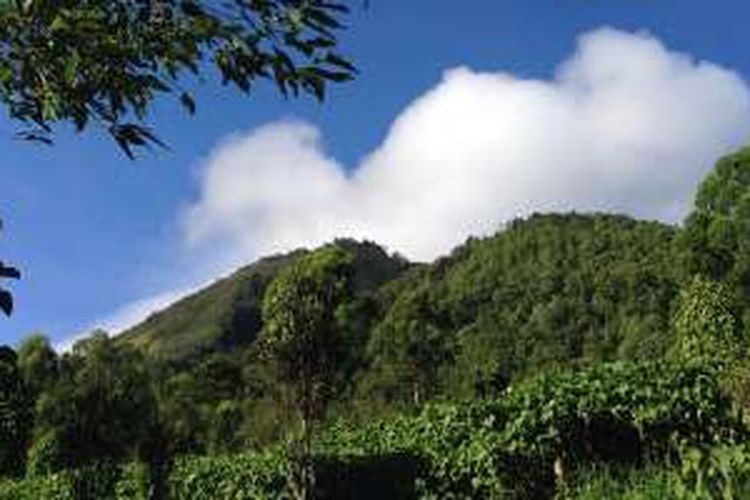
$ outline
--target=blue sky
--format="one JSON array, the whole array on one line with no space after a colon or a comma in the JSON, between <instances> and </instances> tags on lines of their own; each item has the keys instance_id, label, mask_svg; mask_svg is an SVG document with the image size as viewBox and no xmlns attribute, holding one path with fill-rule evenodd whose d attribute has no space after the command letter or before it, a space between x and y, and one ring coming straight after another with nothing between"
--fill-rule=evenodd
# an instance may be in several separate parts
<instances>
[{"instance_id":1,"label":"blue sky","mask_svg":"<svg viewBox=\"0 0 750 500\"><path fill-rule=\"evenodd\" d=\"M323 106L309 99L282 100L271 85L261 84L249 98L212 83L197 86L198 113L188 118L172 100L159 101L151 121L171 149L130 162L99 131L77 136L63 131L52 148L22 143L12 139L13 124L0 120L0 210L6 229L0 242L0 256L23 270L22 281L8 284L14 292L18 308L11 319L0 322L0 343L14 343L30 332L41 331L60 343L97 324L116 325L131 304L179 293L222 274L259 253L324 239L330 231L303 234L280 214L261 227L248 210L216 214L212 180L226 185L241 168L245 185L260 175L268 177L273 165L253 167L252 155L261 153L280 162L280 174L321 196L293 208L285 198L301 196L270 182L231 195L262 198L269 185L263 210L294 214L291 208L315 214L359 235L383 235L392 250L399 250L400 233L383 232L376 222L364 226L346 217L353 204L328 204L325 196L344 198L359 190L341 187L356 168L372 172L353 182L390 191L410 165L390 158L411 158L412 151L433 150L447 156L434 142L419 143L419 126L431 128L431 118L445 116L456 94L476 92L495 83L503 88L488 91L487 102L512 104L516 95L543 117L547 96L568 84L564 83L537 91L495 81L483 83L480 75L503 73L520 80L554 81L559 64L583 53L578 37L604 26L619 30L589 42L591 55L607 45L616 59L619 38L642 37L662 44L669 56L652 47L658 57L669 58L677 52L693 57L687 72L703 75L697 61L709 61L742 80L750 80L750 44L746 39L746 19L750 18L750 6L744 1L652 0L534 0L512 1L372 0L368 9L355 8L341 44L362 72L356 81L332 89ZM745 91L723 73L686 86L684 96L707 96L736 92L736 97L710 106L724 109L706 129L684 130L681 138L704 132L714 138L700 148L682 150L668 142L669 131L659 143L629 144L623 155L638 149L638 162L700 163L747 138L746 121L731 110L743 110ZM601 178L615 209L672 220L681 212L667 210L696 182L697 167L687 171L684 184L664 182L631 204L628 198L637 180L625 175ZM404 252L416 258L427 258L454 242L498 224L513 213L506 206L459 204L463 219L445 222L448 234L436 234ZM521 207L528 191L510 186L498 187L498 196L518 200L519 214L537 208L609 208L583 189L544 192L538 204ZM552 129L528 136L541 150L572 151L586 164L595 153ZM555 171L533 177L535 164L545 157L523 152L524 166L501 159L506 177L516 177L512 168L524 170L519 186L536 179L536 186L555 181ZM309 159L311 172L324 172L308 178L282 166L287 161L304 170ZM498 210L498 217L478 226L469 223L474 209L481 220L491 210ZM394 199L363 195L375 208ZM453 200L461 193L436 191L434 198ZM396 226L411 207L390 214ZM423 220L417 219L401 231L411 235ZM471 68L447 79L445 71L457 67ZM597 159L597 164L621 151L613 147ZM485 150L480 141L457 149L463 156L469 147ZM488 125L513 129L512 118ZM680 177L680 169L668 169L664 178ZM288 158L277 152L297 149L300 154ZM431 190L423 172L415 179ZM457 183L448 178L438 187ZM186 229L208 225L210 230ZM467 177L480 173L468 168ZM560 205L549 200L560 195ZM560 101L550 97L551 108Z\"/></svg>"}]
</instances>

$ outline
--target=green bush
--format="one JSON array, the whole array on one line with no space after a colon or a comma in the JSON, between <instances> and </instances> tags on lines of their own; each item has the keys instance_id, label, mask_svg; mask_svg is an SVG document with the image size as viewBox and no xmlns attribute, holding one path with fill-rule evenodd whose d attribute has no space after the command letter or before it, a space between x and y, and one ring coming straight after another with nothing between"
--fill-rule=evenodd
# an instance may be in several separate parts
<instances>
[{"instance_id":1,"label":"green bush","mask_svg":"<svg viewBox=\"0 0 750 500\"><path fill-rule=\"evenodd\" d=\"M51 474L30 476L21 480L0 482L0 500L97 500L101 499L132 500L145 500L149 498L151 488L147 465L136 463L120 465L105 462L84 467Z\"/></svg>"},{"instance_id":2,"label":"green bush","mask_svg":"<svg viewBox=\"0 0 750 500\"><path fill-rule=\"evenodd\" d=\"M412 463L412 477L379 476L376 480L400 491L412 491L414 495L401 498L492 498L523 495L550 496L553 486L550 468L546 467L535 457L518 453L510 453L503 447L501 434L495 426L494 406L484 403L472 405L430 405L415 417L402 416L373 424L362 429L349 429L342 425L333 427L323 436L320 445L329 455L360 457L364 460L380 457L397 456Z\"/></svg>"},{"instance_id":3,"label":"green bush","mask_svg":"<svg viewBox=\"0 0 750 500\"><path fill-rule=\"evenodd\" d=\"M37 500L41 499L58 500L77 500L72 477L66 473L57 473L42 477L38 477L21 480L0 482L0 500Z\"/></svg>"},{"instance_id":4,"label":"green bush","mask_svg":"<svg viewBox=\"0 0 750 500\"><path fill-rule=\"evenodd\" d=\"M560 494L561 500L596 500L604 498L616 500L659 500L664 499L687 500L708 500L712 499L739 500L750 498L750 445L746 443L739 445L717 445L710 447L689 447L682 450L680 464L674 466L653 464L643 468L600 467L581 471L569 487L565 488Z\"/></svg>"},{"instance_id":5,"label":"green bush","mask_svg":"<svg viewBox=\"0 0 750 500\"><path fill-rule=\"evenodd\" d=\"M596 463L615 463L632 467L649 460L679 459L679 450L687 444L706 446L745 439L746 431L738 411L723 393L712 368L696 365L685 366L663 363L615 363L579 371L540 376L510 390L504 398L461 405L428 405L417 417L401 416L372 424L362 429L349 429L341 424L332 428L322 437L321 446L328 455L381 456L396 453L407 454L420 463L416 478L417 494L423 498L451 498L544 497L552 495L556 482L553 463L561 461L558 480L580 468Z\"/></svg>"},{"instance_id":6,"label":"green bush","mask_svg":"<svg viewBox=\"0 0 750 500\"><path fill-rule=\"evenodd\" d=\"M52 429L34 438L33 443L28 452L27 467L27 474L34 476L41 476L50 474L57 471L63 470L68 462L63 452L64 447L61 442L59 434Z\"/></svg>"},{"instance_id":7,"label":"green bush","mask_svg":"<svg viewBox=\"0 0 750 500\"><path fill-rule=\"evenodd\" d=\"M681 365L663 362L634 364L616 363L579 371L544 375L510 388L502 398L455 404L429 405L416 415L401 415L356 428L343 423L331 424L315 441L316 498L402 498L406 499L549 498L558 493L575 498L594 498L598 494L614 498L658 498L665 487L685 498L706 498L727 492L732 499L750 483L750 454L747 446L729 445L748 439L740 414L722 391L714 369L697 364ZM289 498L288 483L291 467L283 444L260 451L237 454L178 458L172 465L163 485L170 498L198 500L218 498L246 499ZM103 463L54 476L32 477L25 481L0 484L0 498L93 498L148 499L151 489L147 467L136 464L121 466ZM639 479L644 463L681 465L666 472L650 472ZM584 484L575 480L576 476L595 465L609 467Z\"/></svg>"},{"instance_id":8,"label":"green bush","mask_svg":"<svg viewBox=\"0 0 750 500\"><path fill-rule=\"evenodd\" d=\"M115 498L118 500L150 500L152 491L151 478L148 466L143 463L135 462L127 464L122 468L119 480L115 486Z\"/></svg>"},{"instance_id":9,"label":"green bush","mask_svg":"<svg viewBox=\"0 0 750 500\"><path fill-rule=\"evenodd\" d=\"M169 475L167 488L171 499L211 500L217 498L230 498L234 500L256 499L286 498L286 482L288 463L283 452L278 448L270 448L261 452L253 452L231 455L223 455L200 457L182 457L174 463Z\"/></svg>"},{"instance_id":10,"label":"green bush","mask_svg":"<svg viewBox=\"0 0 750 500\"><path fill-rule=\"evenodd\" d=\"M712 447L691 447L682 451L680 474L675 490L681 499L690 500L709 498L734 499L743 499L750 498L750 444L746 443L739 445L719 445Z\"/></svg>"},{"instance_id":11,"label":"green bush","mask_svg":"<svg viewBox=\"0 0 750 500\"><path fill-rule=\"evenodd\" d=\"M559 500L666 500L679 498L675 492L675 485L679 478L679 472L671 468L655 465L640 468L600 467L581 471L571 484L562 489L559 495Z\"/></svg>"},{"instance_id":12,"label":"green bush","mask_svg":"<svg viewBox=\"0 0 750 500\"><path fill-rule=\"evenodd\" d=\"M498 402L496 414L506 419L502 435L509 449L549 457L561 455L571 459L617 459L660 458L667 454L673 454L686 443L709 444L744 439L747 433L738 409L723 392L716 373L711 367L695 364L687 366L664 362L616 363L602 365L588 370L539 377L512 391L507 398ZM629 449L629 443L638 445L638 449Z\"/></svg>"}]
</instances>

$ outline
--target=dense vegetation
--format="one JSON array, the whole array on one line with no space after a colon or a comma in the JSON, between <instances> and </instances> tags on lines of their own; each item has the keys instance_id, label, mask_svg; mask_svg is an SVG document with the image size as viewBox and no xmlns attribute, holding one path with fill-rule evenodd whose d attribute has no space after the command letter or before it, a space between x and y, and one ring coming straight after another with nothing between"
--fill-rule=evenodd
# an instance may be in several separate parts
<instances>
[{"instance_id":1,"label":"dense vegetation","mask_svg":"<svg viewBox=\"0 0 750 500\"><path fill-rule=\"evenodd\" d=\"M694 210L681 228L609 214L549 214L513 221L492 237L473 239L431 264L412 264L372 243L339 240L316 250L265 258L156 314L134 329L112 338L99 331L64 353L56 353L43 336L32 336L15 350L0 350L0 476L0 498L370 498L631 498L740 498L750 490L750 442L745 408L750 400L750 367L746 354L750 308L749 263L750 149L723 158L699 189Z\"/></svg>"}]
</instances>

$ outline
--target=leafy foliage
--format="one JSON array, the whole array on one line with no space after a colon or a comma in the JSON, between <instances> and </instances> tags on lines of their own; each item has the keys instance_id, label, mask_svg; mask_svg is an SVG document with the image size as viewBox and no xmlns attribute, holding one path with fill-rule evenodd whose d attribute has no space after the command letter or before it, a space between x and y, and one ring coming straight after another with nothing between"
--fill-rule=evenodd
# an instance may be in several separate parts
<instances>
[{"instance_id":1,"label":"leafy foliage","mask_svg":"<svg viewBox=\"0 0 750 500\"><path fill-rule=\"evenodd\" d=\"M35 476L20 480L0 482L0 500L36 500L40 499L69 500L93 500L103 498L118 500L146 500L151 498L151 482L146 467L140 463L129 463L122 465L106 462L102 462L94 465L41 476Z\"/></svg>"},{"instance_id":2,"label":"leafy foliage","mask_svg":"<svg viewBox=\"0 0 750 500\"><path fill-rule=\"evenodd\" d=\"M300 406L300 410L307 419L320 411L318 407L325 401L336 368L337 336L335 317L336 308L349 297L351 285L351 256L339 247L331 246L303 257L281 272L272 283L265 296L263 309L265 324L263 342L269 349L281 381L290 385L295 400Z\"/></svg>"},{"instance_id":3,"label":"leafy foliage","mask_svg":"<svg viewBox=\"0 0 750 500\"><path fill-rule=\"evenodd\" d=\"M705 445L745 438L746 430L731 402L722 392L712 371L698 366L684 367L659 363L615 363L581 371L541 376L511 389L507 397L465 405L427 406L417 417L399 416L358 429L335 427L324 438L322 449L347 455L375 456L398 452L420 458L426 465L417 479L423 495L432 498L495 498L502 495L532 496L534 491L546 496L554 486L553 461L562 455L568 468L582 467L592 463L610 462L633 465L645 460L676 456L684 444Z\"/></svg>"},{"instance_id":4,"label":"leafy foliage","mask_svg":"<svg viewBox=\"0 0 750 500\"><path fill-rule=\"evenodd\" d=\"M682 239L689 251L688 264L692 272L719 280L725 279L733 285L739 286L750 272L750 262L746 258L750 237L750 150L746 147L719 160L714 169L701 184L695 197L694 209L687 219Z\"/></svg>"},{"instance_id":5,"label":"leafy foliage","mask_svg":"<svg viewBox=\"0 0 750 500\"><path fill-rule=\"evenodd\" d=\"M0 286L0 310L7 315L11 315L13 308L13 299L11 293ZM0 279L20 279L20 273L16 268L5 265L1 260L0 263ZM0 218L0 231L2 231L2 221Z\"/></svg>"},{"instance_id":6,"label":"leafy foliage","mask_svg":"<svg viewBox=\"0 0 750 500\"><path fill-rule=\"evenodd\" d=\"M54 471L60 468L86 465L103 459L120 460L139 457L146 452L150 444L156 417L156 406L142 358L136 351L116 347L111 339L101 333L77 343L70 354L63 357L60 375L52 389L42 394L37 403L37 437L30 454L35 458L35 468L39 471Z\"/></svg>"},{"instance_id":7,"label":"leafy foliage","mask_svg":"<svg viewBox=\"0 0 750 500\"><path fill-rule=\"evenodd\" d=\"M35 399L42 391L51 387L57 379L59 372L59 358L46 337L40 334L28 336L18 348L18 367L27 388Z\"/></svg>"},{"instance_id":8,"label":"leafy foliage","mask_svg":"<svg viewBox=\"0 0 750 500\"><path fill-rule=\"evenodd\" d=\"M680 498L687 499L718 498L747 498L750 493L750 450L747 443L737 445L724 444L712 447L690 447L684 450L681 457L680 480L676 482L675 491Z\"/></svg>"},{"instance_id":9,"label":"leafy foliage","mask_svg":"<svg viewBox=\"0 0 750 500\"><path fill-rule=\"evenodd\" d=\"M17 356L13 350L5 346L0 346L0 477L6 475L18 475L23 473L25 464L25 450L31 431L31 407L33 402L29 395L17 366Z\"/></svg>"},{"instance_id":10,"label":"leafy foliage","mask_svg":"<svg viewBox=\"0 0 750 500\"><path fill-rule=\"evenodd\" d=\"M736 309L735 314L738 321L743 324L750 319L750 244L750 147L746 147L720 159L713 170L700 185L695 198L694 209L686 220L680 238L681 244L686 250L687 259L686 267L689 272L723 283Z\"/></svg>"},{"instance_id":11,"label":"leafy foliage","mask_svg":"<svg viewBox=\"0 0 750 500\"><path fill-rule=\"evenodd\" d=\"M682 459L681 481L688 485L694 480L694 466L685 451L745 438L746 429L711 373L695 365L687 367L654 363L635 364L617 363L575 372L543 376L512 388L506 397L463 405L428 405L416 416L400 415L356 428L340 422L327 428L317 441L315 458L317 498L359 497L364 498L502 498L550 497L556 488L552 462L562 452L571 470L586 469L595 464L609 463L632 466L644 460ZM178 458L167 479L170 498L288 498L291 494L286 482L292 466L285 447L279 444L254 453ZM736 450L728 465L737 475L743 470ZM723 476L711 473L720 487Z\"/></svg>"},{"instance_id":12,"label":"leafy foliage","mask_svg":"<svg viewBox=\"0 0 750 500\"><path fill-rule=\"evenodd\" d=\"M310 461L310 438L313 425L322 420L328 402L331 398L338 361L340 333L336 323L336 309L349 298L351 293L352 255L339 247L333 245L304 256L282 271L271 284L265 296L263 309L265 325L263 343L270 352L278 379L288 390L288 401L297 413L301 424L300 441L294 445L300 449L295 455L291 477L295 499L308 500L315 485L314 470Z\"/></svg>"},{"instance_id":13,"label":"leafy foliage","mask_svg":"<svg viewBox=\"0 0 750 500\"><path fill-rule=\"evenodd\" d=\"M430 303L429 293L425 290L419 290L398 297L390 310L388 319L378 326L367 348L367 355L373 360L371 369L376 375L365 380L361 391L370 394L381 394L387 402L409 401L416 406L439 393L439 370L442 364L452 360L453 352L449 337L445 331L440 329L440 320L433 317L433 307Z\"/></svg>"},{"instance_id":14,"label":"leafy foliage","mask_svg":"<svg viewBox=\"0 0 750 500\"><path fill-rule=\"evenodd\" d=\"M209 500L217 497L243 499L284 498L287 484L285 475L288 465L283 453L276 449L271 449L258 453L251 453L229 456L202 457L198 458L186 457L176 461L169 479L169 498L182 499Z\"/></svg>"},{"instance_id":15,"label":"leafy foliage","mask_svg":"<svg viewBox=\"0 0 750 500\"><path fill-rule=\"evenodd\" d=\"M595 467L578 473L573 482L565 487L558 497L564 500L599 500L604 498L614 500L677 500L678 496L675 491L680 483L679 472L668 466L653 464L640 468L629 468L606 466Z\"/></svg>"},{"instance_id":16,"label":"leafy foliage","mask_svg":"<svg viewBox=\"0 0 750 500\"><path fill-rule=\"evenodd\" d=\"M50 142L55 122L70 122L81 132L94 120L103 126L127 155L132 157L134 147L161 143L145 122L153 100L160 94L176 94L188 112L193 113L196 107L193 97L181 84L186 74L200 75L212 65L222 81L248 93L259 79L272 79L284 95L306 92L322 100L327 83L347 81L353 77L356 69L336 51L337 33L343 26L341 17L349 10L344 3L316 0L277 0L224 2L163 0L146 2L127 0L100 0L52 2L33 0L29 1L4 1L0 3L0 100L7 108L12 119L26 125L19 134L22 138Z\"/></svg>"},{"instance_id":17,"label":"leafy foliage","mask_svg":"<svg viewBox=\"0 0 750 500\"><path fill-rule=\"evenodd\" d=\"M382 397L411 400L411 380L404 374L411 338L418 343L420 335L434 338L429 354L437 357L426 363L432 373L428 386L435 392L454 397L473 397L502 389L510 380L541 370L621 359L655 359L666 353L671 343L671 306L678 292L681 276L673 261L680 259L675 243L676 229L661 224L636 221L623 216L596 214L535 215L512 223L504 231L483 240L471 239L449 256L402 278L403 284L393 283L387 296L384 317L373 331L367 351L373 371L363 374L364 393L375 387Z\"/></svg>"},{"instance_id":18,"label":"leafy foliage","mask_svg":"<svg viewBox=\"0 0 750 500\"><path fill-rule=\"evenodd\" d=\"M730 294L722 284L696 277L681 295L675 318L675 326L678 341L677 350L687 360L697 360L727 363L737 359L744 353L745 343L740 324L735 317Z\"/></svg>"}]
</instances>

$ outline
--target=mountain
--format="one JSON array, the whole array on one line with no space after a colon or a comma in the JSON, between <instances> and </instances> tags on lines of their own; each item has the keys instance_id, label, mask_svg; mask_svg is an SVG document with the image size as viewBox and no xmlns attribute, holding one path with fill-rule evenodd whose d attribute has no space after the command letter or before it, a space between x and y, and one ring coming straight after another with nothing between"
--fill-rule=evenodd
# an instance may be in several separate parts
<instances>
[{"instance_id":1,"label":"mountain","mask_svg":"<svg viewBox=\"0 0 750 500\"><path fill-rule=\"evenodd\" d=\"M348 308L353 358L345 373L354 388L343 397L365 400L381 399L385 404L410 403L436 396L469 397L502 387L511 380L535 372L607 360L655 358L664 354L671 344L671 312L683 278L677 228L656 222L640 221L619 214L539 214L512 222L496 234L485 238L472 238L449 254L429 264L416 265L389 254L375 243L341 240L331 243L348 249L354 257L355 295L368 298ZM301 251L265 258L168 307L120 336L119 341L134 345L156 359L177 362L203 359L211 353L246 351L262 328L261 309L264 291L279 270L307 251Z\"/></svg>"},{"instance_id":2,"label":"mountain","mask_svg":"<svg viewBox=\"0 0 750 500\"><path fill-rule=\"evenodd\" d=\"M540 215L515 221L492 237L469 240L450 255L390 283L384 292L386 302L381 319L372 332L367 349L368 368L363 376L365 398L379 393L387 400L419 399L420 391L425 396L471 397L523 375L549 369L616 359L657 358L671 346L671 311L680 286L682 256L675 227L617 215L572 213Z\"/></svg>"},{"instance_id":3,"label":"mountain","mask_svg":"<svg viewBox=\"0 0 750 500\"><path fill-rule=\"evenodd\" d=\"M182 361L208 353L220 351L230 351L235 348L251 344L262 327L261 310L264 290L280 270L308 251L297 250L290 253L263 258L254 263L240 269L236 272L152 315L146 320L118 336L119 341L138 347L154 358L170 361ZM373 243L342 239L331 243L351 251L354 258L354 276L355 288L359 293L374 292L384 283L393 279L409 266L408 262L397 256L388 255L382 248Z\"/></svg>"}]
</instances>

